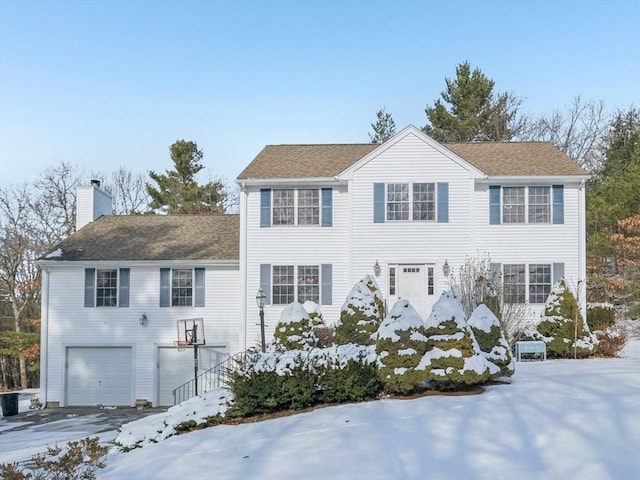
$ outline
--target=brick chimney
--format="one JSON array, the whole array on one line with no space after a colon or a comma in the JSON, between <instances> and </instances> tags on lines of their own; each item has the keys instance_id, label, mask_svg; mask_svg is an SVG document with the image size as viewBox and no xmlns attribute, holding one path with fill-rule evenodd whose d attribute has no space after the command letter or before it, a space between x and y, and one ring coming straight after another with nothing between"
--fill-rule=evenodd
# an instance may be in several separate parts
<instances>
[{"instance_id":1,"label":"brick chimney","mask_svg":"<svg viewBox=\"0 0 640 480\"><path fill-rule=\"evenodd\" d=\"M112 199L111 194L100 188L102 183L98 180L92 180L89 186L77 186L76 211L76 231L103 215L112 215Z\"/></svg>"}]
</instances>

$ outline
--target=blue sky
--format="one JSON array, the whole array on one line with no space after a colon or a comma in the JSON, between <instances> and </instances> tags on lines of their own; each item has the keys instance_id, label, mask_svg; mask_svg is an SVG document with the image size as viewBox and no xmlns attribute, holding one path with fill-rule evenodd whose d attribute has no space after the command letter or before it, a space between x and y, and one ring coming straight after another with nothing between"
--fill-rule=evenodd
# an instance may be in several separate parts
<instances>
[{"instance_id":1,"label":"blue sky","mask_svg":"<svg viewBox=\"0 0 640 480\"><path fill-rule=\"evenodd\" d=\"M266 144L366 142L377 110L385 105L400 129L408 124L425 125L424 107L433 103L445 86L444 78L455 76L455 66L466 60L496 81L496 91L510 91L525 99L522 110L533 115L565 107L577 93L587 100L603 100L610 110L640 105L640 0L568 1L233 1L30 1L0 0L0 186L34 180L44 168L70 162L86 172L110 172L122 165L135 173L172 168L167 147L179 138L195 140L204 152L205 176L221 176L231 182Z\"/></svg>"}]
</instances>

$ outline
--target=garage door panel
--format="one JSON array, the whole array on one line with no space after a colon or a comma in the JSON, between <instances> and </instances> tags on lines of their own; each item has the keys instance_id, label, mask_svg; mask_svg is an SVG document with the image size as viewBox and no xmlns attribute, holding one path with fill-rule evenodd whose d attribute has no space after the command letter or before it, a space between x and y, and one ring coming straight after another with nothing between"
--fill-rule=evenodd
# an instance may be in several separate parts
<instances>
[{"instance_id":1,"label":"garage door panel","mask_svg":"<svg viewBox=\"0 0 640 480\"><path fill-rule=\"evenodd\" d=\"M160 347L158 350L158 371L157 375L158 383L158 405L163 406L170 406L174 404L173 389L194 378L194 367L193 348L188 348L180 352L176 347ZM200 373L220 363L228 356L227 353L215 348L204 347L200 347L198 351L198 356L199 364L198 368Z\"/></svg>"},{"instance_id":2,"label":"garage door panel","mask_svg":"<svg viewBox=\"0 0 640 480\"><path fill-rule=\"evenodd\" d=\"M66 402L68 406L95 405L130 405L132 400L132 349L128 347L67 347L67 357Z\"/></svg>"}]
</instances>

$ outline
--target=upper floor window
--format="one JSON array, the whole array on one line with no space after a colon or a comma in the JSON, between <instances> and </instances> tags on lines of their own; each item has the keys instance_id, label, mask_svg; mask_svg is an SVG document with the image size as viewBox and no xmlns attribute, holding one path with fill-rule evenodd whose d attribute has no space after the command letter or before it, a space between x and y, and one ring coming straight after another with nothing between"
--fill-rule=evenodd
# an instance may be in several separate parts
<instances>
[{"instance_id":1,"label":"upper floor window","mask_svg":"<svg viewBox=\"0 0 640 480\"><path fill-rule=\"evenodd\" d=\"M128 268L112 269L105 269L85 268L84 307L129 307L129 287L130 271Z\"/></svg>"},{"instance_id":2,"label":"upper floor window","mask_svg":"<svg viewBox=\"0 0 640 480\"><path fill-rule=\"evenodd\" d=\"M333 190L329 188L318 188L292 189L260 189L260 227L267 227L285 225L319 225L326 227L332 227L332 216Z\"/></svg>"},{"instance_id":3,"label":"upper floor window","mask_svg":"<svg viewBox=\"0 0 640 480\"><path fill-rule=\"evenodd\" d=\"M319 192L317 189L304 189L298 190L298 225L318 225L320 217Z\"/></svg>"},{"instance_id":4,"label":"upper floor window","mask_svg":"<svg viewBox=\"0 0 640 480\"><path fill-rule=\"evenodd\" d=\"M205 307L205 268L160 268L160 307L167 307L171 306L175 307L186 306Z\"/></svg>"},{"instance_id":5,"label":"upper floor window","mask_svg":"<svg viewBox=\"0 0 640 480\"><path fill-rule=\"evenodd\" d=\"M533 223L560 224L564 223L564 185L554 185L552 186L489 186L489 193L490 208L489 215L490 224L518 224Z\"/></svg>"},{"instance_id":6,"label":"upper floor window","mask_svg":"<svg viewBox=\"0 0 640 480\"><path fill-rule=\"evenodd\" d=\"M193 299L193 269L172 269L171 292L171 306L191 306Z\"/></svg>"},{"instance_id":7,"label":"upper floor window","mask_svg":"<svg viewBox=\"0 0 640 480\"><path fill-rule=\"evenodd\" d=\"M99 270L96 271L96 307L107 306L117 306L118 274L117 269Z\"/></svg>"},{"instance_id":8,"label":"upper floor window","mask_svg":"<svg viewBox=\"0 0 640 480\"><path fill-rule=\"evenodd\" d=\"M295 216L294 215L295 208L294 195L295 191L292 189L288 189L284 190L273 190L273 225L293 225Z\"/></svg>"},{"instance_id":9,"label":"upper floor window","mask_svg":"<svg viewBox=\"0 0 640 480\"><path fill-rule=\"evenodd\" d=\"M374 183L374 223L382 223L386 221L427 221L448 222L448 183Z\"/></svg>"},{"instance_id":10,"label":"upper floor window","mask_svg":"<svg viewBox=\"0 0 640 480\"><path fill-rule=\"evenodd\" d=\"M303 303L308 300L318 304L327 305L332 305L332 264L310 265L282 265L260 264L260 287L267 296L266 304L271 303L275 305L286 305L296 301Z\"/></svg>"}]
</instances>

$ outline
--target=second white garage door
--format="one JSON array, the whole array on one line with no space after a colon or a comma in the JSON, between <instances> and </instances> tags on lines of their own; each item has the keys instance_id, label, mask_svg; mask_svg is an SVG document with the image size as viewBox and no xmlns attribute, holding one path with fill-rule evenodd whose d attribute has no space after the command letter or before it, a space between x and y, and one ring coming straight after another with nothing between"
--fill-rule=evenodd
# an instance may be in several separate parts
<instances>
[{"instance_id":1,"label":"second white garage door","mask_svg":"<svg viewBox=\"0 0 640 480\"><path fill-rule=\"evenodd\" d=\"M130 406L133 400L132 363L132 349L128 347L67 347L66 402L67 406L90 406L99 405Z\"/></svg>"},{"instance_id":2,"label":"second white garage door","mask_svg":"<svg viewBox=\"0 0 640 480\"><path fill-rule=\"evenodd\" d=\"M173 389L194 378L194 357L192 348L186 348L183 352L174 347L158 347L158 380L157 384L158 390L158 405L163 406L171 406L174 404ZM199 366L198 368L200 373L222 362L227 356L227 354L215 347L200 347L198 350Z\"/></svg>"}]
</instances>

